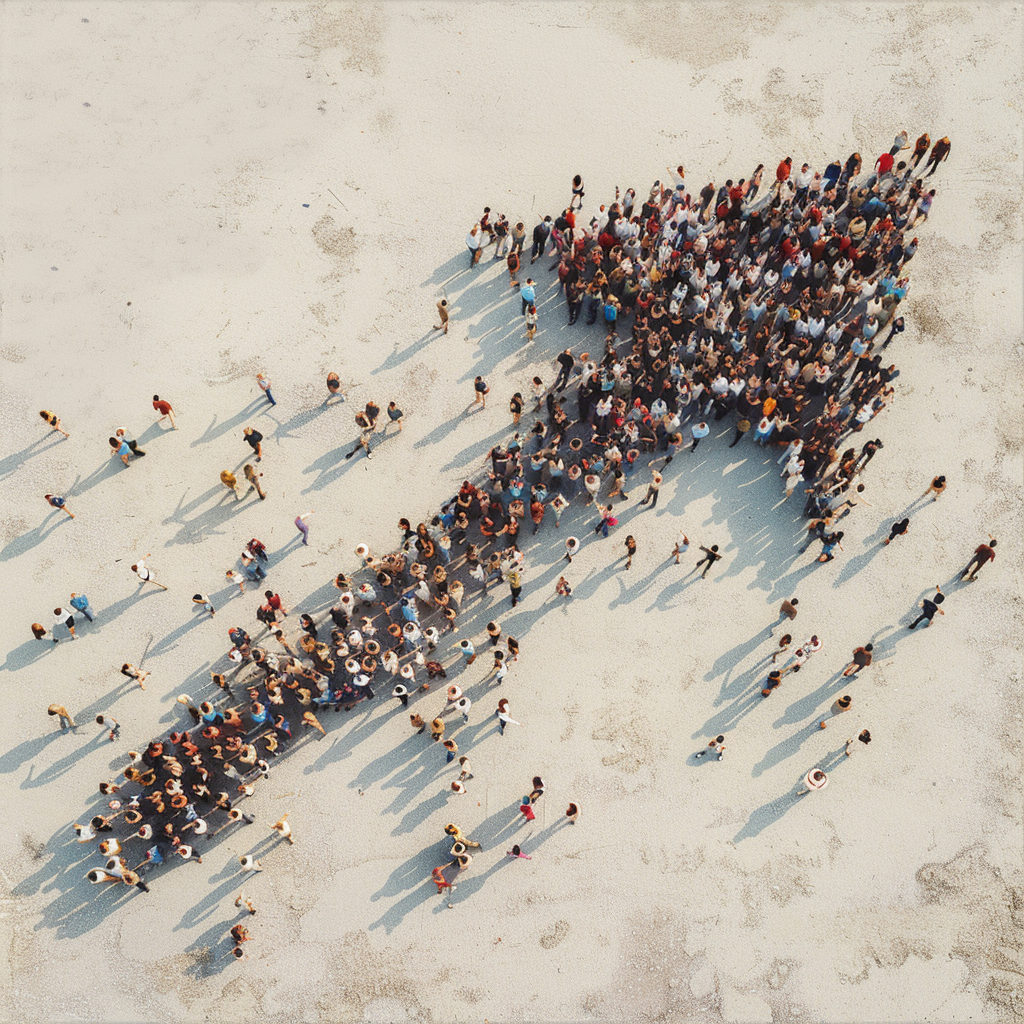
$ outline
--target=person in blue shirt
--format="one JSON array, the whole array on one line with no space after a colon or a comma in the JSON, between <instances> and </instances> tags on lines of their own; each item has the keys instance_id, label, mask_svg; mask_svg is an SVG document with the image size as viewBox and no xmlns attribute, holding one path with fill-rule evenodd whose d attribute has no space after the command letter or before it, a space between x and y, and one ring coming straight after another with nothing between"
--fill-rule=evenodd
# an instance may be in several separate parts
<instances>
[{"instance_id":1,"label":"person in blue shirt","mask_svg":"<svg viewBox=\"0 0 1024 1024\"><path fill-rule=\"evenodd\" d=\"M531 277L520 287L520 294L522 302L522 314L525 315L529 306L535 304L536 294L536 287Z\"/></svg>"},{"instance_id":2,"label":"person in blue shirt","mask_svg":"<svg viewBox=\"0 0 1024 1024\"><path fill-rule=\"evenodd\" d=\"M95 612L92 608L86 595L82 594L72 593L70 600L71 607L78 611L83 613L90 622L94 621Z\"/></svg>"},{"instance_id":3,"label":"person in blue shirt","mask_svg":"<svg viewBox=\"0 0 1024 1024\"><path fill-rule=\"evenodd\" d=\"M73 519L74 515L66 506L66 498L50 494L47 494L43 496L50 506L56 509L66 512Z\"/></svg>"}]
</instances>

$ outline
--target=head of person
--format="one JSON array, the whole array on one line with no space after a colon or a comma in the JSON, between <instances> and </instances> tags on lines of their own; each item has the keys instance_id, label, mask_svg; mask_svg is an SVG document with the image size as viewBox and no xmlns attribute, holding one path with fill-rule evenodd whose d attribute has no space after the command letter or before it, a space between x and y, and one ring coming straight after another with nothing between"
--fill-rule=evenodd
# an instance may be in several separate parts
<instances>
[{"instance_id":1,"label":"head of person","mask_svg":"<svg viewBox=\"0 0 1024 1024\"><path fill-rule=\"evenodd\" d=\"M873 644L869 643L867 644L866 644L864 649L867 653L873 651Z\"/></svg>"},{"instance_id":2,"label":"head of person","mask_svg":"<svg viewBox=\"0 0 1024 1024\"><path fill-rule=\"evenodd\" d=\"M943 603L945 599L945 595L940 592L933 598L933 603L939 605Z\"/></svg>"},{"instance_id":3,"label":"head of person","mask_svg":"<svg viewBox=\"0 0 1024 1024\"><path fill-rule=\"evenodd\" d=\"M869 730L865 729L858 736L858 738L862 743L867 744L871 742L871 735Z\"/></svg>"},{"instance_id":4,"label":"head of person","mask_svg":"<svg viewBox=\"0 0 1024 1024\"><path fill-rule=\"evenodd\" d=\"M716 544L712 545L711 550L713 552L717 552L718 550L718 546L719 545Z\"/></svg>"}]
</instances>

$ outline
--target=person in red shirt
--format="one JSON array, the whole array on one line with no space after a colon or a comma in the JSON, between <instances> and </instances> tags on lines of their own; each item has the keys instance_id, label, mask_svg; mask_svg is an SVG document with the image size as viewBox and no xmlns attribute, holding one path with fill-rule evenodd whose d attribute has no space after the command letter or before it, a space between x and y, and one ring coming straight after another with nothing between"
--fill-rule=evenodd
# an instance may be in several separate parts
<instances>
[{"instance_id":1,"label":"person in red shirt","mask_svg":"<svg viewBox=\"0 0 1024 1024\"><path fill-rule=\"evenodd\" d=\"M776 172L777 182L781 184L786 181L790 177L792 166L792 157L787 157L779 164Z\"/></svg>"},{"instance_id":2,"label":"person in red shirt","mask_svg":"<svg viewBox=\"0 0 1024 1024\"><path fill-rule=\"evenodd\" d=\"M970 573L968 578L969 582L974 580L980 568L989 561L994 559L995 555L994 548L998 542L989 534L989 543L979 545L968 564L959 575L959 579L963 580Z\"/></svg>"},{"instance_id":3,"label":"person in red shirt","mask_svg":"<svg viewBox=\"0 0 1024 1024\"><path fill-rule=\"evenodd\" d=\"M161 414L157 422L166 417L170 420L172 429L176 429L173 408L170 403L155 394L153 397L153 408Z\"/></svg>"},{"instance_id":4,"label":"person in red shirt","mask_svg":"<svg viewBox=\"0 0 1024 1024\"><path fill-rule=\"evenodd\" d=\"M892 170L893 164L893 156L887 152L881 155L876 162L875 169L877 177L880 178Z\"/></svg>"}]
</instances>

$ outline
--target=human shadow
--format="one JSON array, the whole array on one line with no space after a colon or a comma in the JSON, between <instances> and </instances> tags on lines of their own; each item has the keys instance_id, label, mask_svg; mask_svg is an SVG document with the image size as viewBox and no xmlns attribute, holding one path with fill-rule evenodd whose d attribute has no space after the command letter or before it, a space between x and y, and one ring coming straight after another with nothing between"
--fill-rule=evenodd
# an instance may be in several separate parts
<instances>
[{"instance_id":1,"label":"human shadow","mask_svg":"<svg viewBox=\"0 0 1024 1024\"><path fill-rule=\"evenodd\" d=\"M257 411L257 406L261 404L267 404L261 395L252 400L241 410L226 420L220 420L220 413L215 413L210 423L202 435L191 442L189 447L194 448L218 439L230 431L236 429Z\"/></svg>"},{"instance_id":2,"label":"human shadow","mask_svg":"<svg viewBox=\"0 0 1024 1024\"><path fill-rule=\"evenodd\" d=\"M71 490L77 495L83 494L99 484L112 477L121 470L129 471L137 463L138 459L131 461L129 466L125 466L120 459L111 456L106 458L102 464L83 480L77 481Z\"/></svg>"},{"instance_id":3,"label":"human shadow","mask_svg":"<svg viewBox=\"0 0 1024 1024\"><path fill-rule=\"evenodd\" d=\"M230 491L222 484L210 488L200 496L187 504L183 504L186 491L179 500L178 505L172 513L163 520L164 525L178 524L180 528L163 546L168 547L178 544L199 544L209 536L224 532L218 528L224 525L245 509L253 506L256 502L239 501L234 498ZM210 505L210 500L219 493L221 499ZM190 516L189 512L197 512Z\"/></svg>"},{"instance_id":4,"label":"human shadow","mask_svg":"<svg viewBox=\"0 0 1024 1024\"><path fill-rule=\"evenodd\" d=\"M62 512L55 509L36 527L9 542L0 552L0 562L9 560L23 555L41 543L57 530L63 524L72 522L71 518Z\"/></svg>"},{"instance_id":5,"label":"human shadow","mask_svg":"<svg viewBox=\"0 0 1024 1024\"><path fill-rule=\"evenodd\" d=\"M746 839L758 836L767 828L779 821L797 802L796 795L797 788L795 784L789 791L764 803L758 808L751 812L746 822L740 830L733 838L732 842L736 844Z\"/></svg>"},{"instance_id":6,"label":"human shadow","mask_svg":"<svg viewBox=\"0 0 1024 1024\"><path fill-rule=\"evenodd\" d=\"M433 329L423 334L420 338L408 345L403 349L399 348L397 343L392 351L381 364L371 371L371 375L376 375L401 365L418 353L422 351L426 342L443 337L441 333ZM449 312L454 313L455 309Z\"/></svg>"},{"instance_id":7,"label":"human shadow","mask_svg":"<svg viewBox=\"0 0 1024 1024\"><path fill-rule=\"evenodd\" d=\"M58 447L62 441L67 440L54 432L50 432L38 438L20 451L6 456L0 460L0 481L11 475L29 460L54 448ZM48 441L53 442L42 447L38 447Z\"/></svg>"}]
</instances>

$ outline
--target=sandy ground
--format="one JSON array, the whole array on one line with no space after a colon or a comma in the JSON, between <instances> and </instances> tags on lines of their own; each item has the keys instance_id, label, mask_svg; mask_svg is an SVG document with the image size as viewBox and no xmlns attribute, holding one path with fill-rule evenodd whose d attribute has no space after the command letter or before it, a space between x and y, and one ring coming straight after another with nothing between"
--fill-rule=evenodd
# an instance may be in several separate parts
<instances>
[{"instance_id":1,"label":"sandy ground","mask_svg":"<svg viewBox=\"0 0 1024 1024\"><path fill-rule=\"evenodd\" d=\"M1020 787L1021 181L1021 18L1019 4L462 6L6 2L3 14L3 327L0 382L4 712L0 730L4 1020L462 1020L995 1021L1024 1016ZM599 336L566 322L545 268L538 342L524 348L517 302L497 264L468 273L462 238L485 204L528 223L565 205L571 174L583 172L590 212L619 185L643 189L682 160L693 183L740 176L789 154L818 167L857 148L871 161L901 127L954 140L913 268L895 405L875 423L886 447L869 468L868 507L848 517L844 555L823 568L793 554L803 524L762 451L714 438L670 469L657 510L637 515L635 494L614 537L587 545L571 567L576 599L553 602L561 541L580 510L528 540L525 602L513 612L503 587L467 612L467 636L496 614L524 651L502 688L522 726L497 737L482 659L458 676L478 699L461 741L476 770L467 796L445 798L450 772L391 699L330 719L328 738L298 742L251 802L258 822L155 880L151 895L99 892L82 878L100 856L75 844L70 826L98 806L97 782L122 767L123 753L183 721L177 693L203 698L234 621L252 627L255 598L222 587L224 570L254 534L274 552L270 582L297 611L327 608L333 574L353 567L356 543L388 549L398 515L424 519L510 430L506 399L563 348L599 348ZM822 635L826 649L766 703L755 692L779 600L800 596L799 632ZM948 581L988 531L1000 537L999 560L950 598L936 627L910 636L904 626L927 587ZM448 907L427 882L449 819L485 844ZM405 432L348 463L354 405L396 398L408 413ZM245 424L265 433L267 502L222 500L219 470L243 462ZM76 643L35 643L27 630L74 590L87 592L99 616ZM254 849L268 868L243 888L259 905L246 961L223 960L240 882L235 856ZM679 526L726 557L701 584L666 561ZM866 726L876 741L837 767L825 792L794 799L802 775ZM44 713L57 700L84 719L109 710L124 724L118 746L90 725L63 737ZM942 471L949 493L916 513L907 539L881 550L887 526ZM126 471L108 457L106 437L119 424L137 433L149 455ZM534 824L512 829L516 801L539 771L549 786ZM851 648L873 638L880 656L862 679L836 680ZM144 554L169 591L139 594L128 564ZM120 687L119 665L146 652L147 691ZM691 754L720 729L729 735L724 762L695 762ZM322 411L326 371L340 373L351 403ZM822 732L817 725L838 691L854 693L854 709ZM476 372L493 386L488 410L464 416ZM455 306L448 337L429 332L442 288ZM174 402L179 430L153 424L152 392ZM295 514L314 508L310 548L290 546ZM188 597L198 589L215 594L217 620L197 620ZM287 810L298 844L275 844L266 825ZM61 414L71 440L43 434L38 408ZM271 373L279 405L269 410L254 385L258 369ZM77 519L46 513L45 491L66 494ZM617 562L627 530L641 547L628 575ZM568 799L584 807L576 827L558 824ZM533 860L503 857L516 840Z\"/></svg>"}]
</instances>

